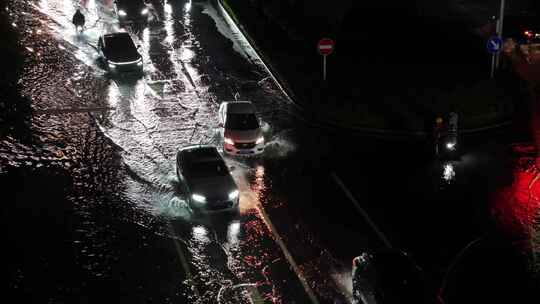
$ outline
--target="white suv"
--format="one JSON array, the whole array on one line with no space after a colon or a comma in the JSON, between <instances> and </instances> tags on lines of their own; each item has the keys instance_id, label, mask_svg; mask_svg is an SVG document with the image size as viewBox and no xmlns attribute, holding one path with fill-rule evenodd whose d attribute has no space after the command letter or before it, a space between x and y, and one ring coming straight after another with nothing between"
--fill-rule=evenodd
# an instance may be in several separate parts
<instances>
[{"instance_id":1,"label":"white suv","mask_svg":"<svg viewBox=\"0 0 540 304\"><path fill-rule=\"evenodd\" d=\"M220 105L219 112L219 116L220 126L222 127L223 145L224 152L233 155L253 155L262 153L264 150L265 142L258 118L255 113L255 108L250 101L233 101L229 102L224 102Z\"/></svg>"}]
</instances>

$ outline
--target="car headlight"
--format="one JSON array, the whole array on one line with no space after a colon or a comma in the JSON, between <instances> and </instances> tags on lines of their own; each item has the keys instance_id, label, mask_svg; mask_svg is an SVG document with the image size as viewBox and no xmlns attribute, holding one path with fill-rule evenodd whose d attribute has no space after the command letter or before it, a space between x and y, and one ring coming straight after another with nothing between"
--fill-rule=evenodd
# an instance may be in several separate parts
<instances>
[{"instance_id":1,"label":"car headlight","mask_svg":"<svg viewBox=\"0 0 540 304\"><path fill-rule=\"evenodd\" d=\"M149 9L145 8L143 10L142 8L141 14L144 15L148 14L148 10Z\"/></svg>"},{"instance_id":2,"label":"car headlight","mask_svg":"<svg viewBox=\"0 0 540 304\"><path fill-rule=\"evenodd\" d=\"M118 13L119 16L123 17L127 16L127 13L123 10L119 10Z\"/></svg>"},{"instance_id":3,"label":"car headlight","mask_svg":"<svg viewBox=\"0 0 540 304\"><path fill-rule=\"evenodd\" d=\"M202 195L197 194L193 194L192 197L193 200L197 202L202 203L206 202L206 198Z\"/></svg>"},{"instance_id":4,"label":"car headlight","mask_svg":"<svg viewBox=\"0 0 540 304\"><path fill-rule=\"evenodd\" d=\"M109 70L110 69L115 69L116 67L116 65L111 63L108 63Z\"/></svg>"},{"instance_id":5,"label":"car headlight","mask_svg":"<svg viewBox=\"0 0 540 304\"><path fill-rule=\"evenodd\" d=\"M258 144L256 145L264 143L264 138L263 136L259 136L261 137L257 138L256 142L254 143Z\"/></svg>"},{"instance_id":6,"label":"car headlight","mask_svg":"<svg viewBox=\"0 0 540 304\"><path fill-rule=\"evenodd\" d=\"M446 143L446 148L450 150L454 150L456 145L456 143L454 142L450 142Z\"/></svg>"},{"instance_id":7,"label":"car headlight","mask_svg":"<svg viewBox=\"0 0 540 304\"><path fill-rule=\"evenodd\" d=\"M137 66L142 66L143 64L142 59L141 59L137 62Z\"/></svg>"},{"instance_id":8,"label":"car headlight","mask_svg":"<svg viewBox=\"0 0 540 304\"><path fill-rule=\"evenodd\" d=\"M234 142L231 138L225 137L224 140L225 143L232 145L234 145Z\"/></svg>"},{"instance_id":9,"label":"car headlight","mask_svg":"<svg viewBox=\"0 0 540 304\"><path fill-rule=\"evenodd\" d=\"M229 200L233 200L237 198L238 198L239 195L239 191L237 190L235 190L229 193Z\"/></svg>"}]
</instances>

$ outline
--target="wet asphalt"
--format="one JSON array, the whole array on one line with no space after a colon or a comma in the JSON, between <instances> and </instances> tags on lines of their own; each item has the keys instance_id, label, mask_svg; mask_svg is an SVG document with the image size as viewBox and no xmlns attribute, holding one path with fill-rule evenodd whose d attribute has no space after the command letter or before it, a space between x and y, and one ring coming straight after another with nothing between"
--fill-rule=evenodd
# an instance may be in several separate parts
<instances>
[{"instance_id":1,"label":"wet asphalt","mask_svg":"<svg viewBox=\"0 0 540 304\"><path fill-rule=\"evenodd\" d=\"M460 143L464 153L458 160L445 162L433 158L425 138L384 138L324 129L308 123L272 81L256 55L216 7L205 2L171 1L155 3L156 18L148 25L131 24L125 27L140 45L145 64L143 75L122 77L103 71L94 47L100 33L119 29L109 1L83 1L89 26L80 36L74 32L69 20L76 6L70 1L44 1L12 2L9 8L13 22L22 35L28 61L21 79L24 95L32 99L32 142L19 143L14 137L3 140L0 153L2 183L8 189L2 213L7 250L9 291L27 302L56 302L215 303L248 303L263 299L265 303L311 303L310 293L321 303L349 302L351 293L350 267L353 256L387 245L332 177L337 175L392 246L408 251L429 276L432 289L438 289L453 258L472 240L488 237L513 241L532 238L504 220L517 216L512 205L497 203L496 192L511 184L515 161L508 152L508 145L519 138L511 128L464 137ZM216 112L221 100L252 100L260 112L267 142L265 153L256 159L225 157L241 193L239 212L196 215L189 212L175 172L174 158L177 147L197 143L220 144ZM536 208L526 208L530 216L536 219Z\"/></svg>"}]
</instances>

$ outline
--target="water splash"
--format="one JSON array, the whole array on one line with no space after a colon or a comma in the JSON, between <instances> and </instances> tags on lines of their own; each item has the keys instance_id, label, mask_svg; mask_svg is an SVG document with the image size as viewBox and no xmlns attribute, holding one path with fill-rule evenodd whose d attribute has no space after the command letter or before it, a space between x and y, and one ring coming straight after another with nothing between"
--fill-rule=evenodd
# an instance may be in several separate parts
<instances>
[{"instance_id":1,"label":"water splash","mask_svg":"<svg viewBox=\"0 0 540 304\"><path fill-rule=\"evenodd\" d=\"M285 138L284 137L276 136L266 143L265 148L265 157L273 159L285 158L296 150L296 144Z\"/></svg>"}]
</instances>

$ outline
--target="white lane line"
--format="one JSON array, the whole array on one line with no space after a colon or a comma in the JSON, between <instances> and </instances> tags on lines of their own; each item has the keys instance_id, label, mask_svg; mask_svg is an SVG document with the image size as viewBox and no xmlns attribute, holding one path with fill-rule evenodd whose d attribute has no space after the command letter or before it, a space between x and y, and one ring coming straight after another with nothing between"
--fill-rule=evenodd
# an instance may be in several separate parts
<instances>
[{"instance_id":1,"label":"white lane line","mask_svg":"<svg viewBox=\"0 0 540 304\"><path fill-rule=\"evenodd\" d=\"M292 255L286 246L282 238L277 231L263 207L257 195L251 188L246 179L241 176L236 175L242 170L234 170L232 174L234 176L240 191L240 204L239 208L241 213L246 210L256 210L264 223L270 232L273 240L277 243L286 259L301 283L312 304L319 304L318 300L299 267L293 258ZM235 163L235 166L238 166L243 169L248 169L241 163ZM251 293L251 299L256 301L256 294Z\"/></svg>"},{"instance_id":2,"label":"white lane line","mask_svg":"<svg viewBox=\"0 0 540 304\"><path fill-rule=\"evenodd\" d=\"M363 209L355 198L339 177L333 172L329 173L333 179L345 194L353 203L356 208L378 236L388 248L393 248L393 247L386 236L383 233L371 219L365 210Z\"/></svg>"},{"instance_id":3,"label":"white lane line","mask_svg":"<svg viewBox=\"0 0 540 304\"><path fill-rule=\"evenodd\" d=\"M201 298L200 297L200 294L195 284L191 271L189 267L188 261L182 250L178 240L177 239L173 237L173 242L175 246L177 253L180 259L181 265L185 272L187 277L187 280L191 286L193 291L194 292L197 299ZM172 236L178 235L177 234L172 225L171 222L167 222L167 225Z\"/></svg>"},{"instance_id":4,"label":"white lane line","mask_svg":"<svg viewBox=\"0 0 540 304\"><path fill-rule=\"evenodd\" d=\"M290 265L291 265L294 271L304 288L308 296L313 304L319 304L319 302L313 291L307 282L305 277L289 251L285 245L283 240L270 220L261 203L259 201L257 204L257 209L262 218L266 225L273 235L274 239L281 249Z\"/></svg>"},{"instance_id":5,"label":"white lane line","mask_svg":"<svg viewBox=\"0 0 540 304\"><path fill-rule=\"evenodd\" d=\"M258 291L258 290L255 284L248 286L250 297L251 304L264 304L265 302Z\"/></svg>"},{"instance_id":6,"label":"white lane line","mask_svg":"<svg viewBox=\"0 0 540 304\"><path fill-rule=\"evenodd\" d=\"M232 286L230 285L226 286L222 286L219 291L217 297L217 303L219 304L223 304L222 299L223 292L228 288L232 290L237 289L244 288L248 291L250 304L254 304L265 303L257 289L257 284L253 283L243 283Z\"/></svg>"},{"instance_id":7,"label":"white lane line","mask_svg":"<svg viewBox=\"0 0 540 304\"><path fill-rule=\"evenodd\" d=\"M445 291L449 276L457 264L462 258L469 249L474 246L481 242L483 239L482 237L478 237L469 243L457 253L446 270L441 283L440 285L438 297L441 297L441 293Z\"/></svg>"}]
</instances>

